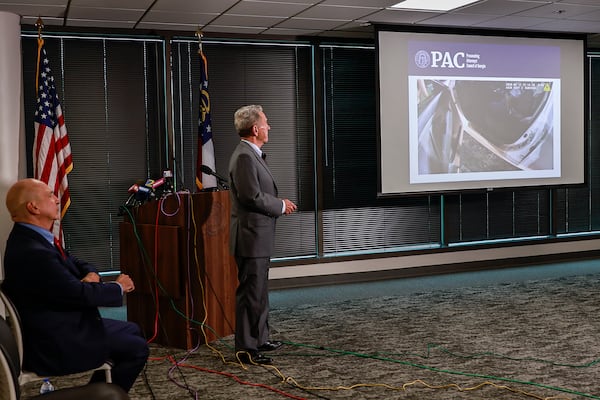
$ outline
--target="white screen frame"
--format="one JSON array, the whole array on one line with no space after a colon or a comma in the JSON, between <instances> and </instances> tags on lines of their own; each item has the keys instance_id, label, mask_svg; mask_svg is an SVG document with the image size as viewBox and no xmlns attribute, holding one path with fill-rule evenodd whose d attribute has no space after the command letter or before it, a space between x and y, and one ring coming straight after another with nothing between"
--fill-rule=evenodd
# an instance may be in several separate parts
<instances>
[{"instance_id":1,"label":"white screen frame","mask_svg":"<svg viewBox=\"0 0 600 400\"><path fill-rule=\"evenodd\" d=\"M452 32L430 29L422 31L393 26L376 26L376 36L378 75L378 101L379 119L378 123L379 159L379 196L432 192L453 192L467 190L565 185L579 185L585 183L586 125L585 52L586 44L584 35L564 35L553 37L518 36L514 33L487 31L456 30ZM415 176L416 154L415 140L411 141L411 128L415 126L415 103L408 100L415 95L415 86L409 84L410 69L415 67L409 65L414 56L408 49L416 42L439 43L443 46L463 46L467 49L472 45L515 47L529 46L533 48L553 47L559 49L559 76L523 77L511 76L506 80L541 81L548 80L555 83L559 94L549 99L560 112L554 112L551 118L556 127L551 151L554 162L552 168L541 170L518 170L514 174L503 171L491 174L471 173L436 173L431 176ZM467 79L461 76L437 74L435 78ZM531 59L532 66L544 64L545 59ZM480 75L473 79L482 80L499 78ZM507 65L518 62L518 59L506 59Z\"/></svg>"}]
</instances>

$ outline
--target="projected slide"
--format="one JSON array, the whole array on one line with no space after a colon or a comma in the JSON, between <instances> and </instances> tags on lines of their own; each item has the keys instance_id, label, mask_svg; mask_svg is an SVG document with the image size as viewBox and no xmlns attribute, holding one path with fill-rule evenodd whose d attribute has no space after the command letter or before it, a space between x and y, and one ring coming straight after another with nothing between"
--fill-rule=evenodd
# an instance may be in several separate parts
<instances>
[{"instance_id":1,"label":"projected slide","mask_svg":"<svg viewBox=\"0 0 600 400\"><path fill-rule=\"evenodd\" d=\"M378 31L380 136L380 165L381 193L385 194L563 184L584 182L584 51L583 41L568 39L486 36L385 31Z\"/></svg>"},{"instance_id":2,"label":"projected slide","mask_svg":"<svg viewBox=\"0 0 600 400\"><path fill-rule=\"evenodd\" d=\"M513 54L516 60L498 60L493 56L499 53L497 46L453 44L449 50L441 43L429 43L409 42L409 55L414 57L414 66L409 77L409 108L410 182L414 183L490 179L502 179L519 176L527 178L560 176L560 152L560 130L556 110L560 110L560 82L558 71L554 74L556 79L539 79L539 65L529 71L518 61L524 49L530 56L536 51L543 58L554 57L554 61L548 60L550 65L559 65L559 49L555 47L531 47L512 49L502 49L503 54ZM444 72L446 76L415 75L431 69ZM551 71L546 71L545 76L552 75Z\"/></svg>"}]
</instances>

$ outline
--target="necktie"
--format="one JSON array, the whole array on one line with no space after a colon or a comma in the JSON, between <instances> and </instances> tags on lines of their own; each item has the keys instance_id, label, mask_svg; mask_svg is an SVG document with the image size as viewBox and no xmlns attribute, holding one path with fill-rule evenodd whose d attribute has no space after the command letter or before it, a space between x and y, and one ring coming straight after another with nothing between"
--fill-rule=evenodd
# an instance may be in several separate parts
<instances>
[{"instance_id":1,"label":"necktie","mask_svg":"<svg viewBox=\"0 0 600 400\"><path fill-rule=\"evenodd\" d=\"M262 152L261 157L262 159L266 161L267 155L266 153Z\"/></svg>"},{"instance_id":2,"label":"necktie","mask_svg":"<svg viewBox=\"0 0 600 400\"><path fill-rule=\"evenodd\" d=\"M54 243L56 247L59 251L63 259L66 259L66 255L58 238L54 237Z\"/></svg>"}]
</instances>

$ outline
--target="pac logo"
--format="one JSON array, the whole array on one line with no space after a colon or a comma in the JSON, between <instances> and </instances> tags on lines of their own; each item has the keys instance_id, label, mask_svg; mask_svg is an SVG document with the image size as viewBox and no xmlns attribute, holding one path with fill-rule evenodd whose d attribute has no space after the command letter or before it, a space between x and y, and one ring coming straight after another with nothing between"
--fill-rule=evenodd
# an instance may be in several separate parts
<instances>
[{"instance_id":1,"label":"pac logo","mask_svg":"<svg viewBox=\"0 0 600 400\"><path fill-rule=\"evenodd\" d=\"M420 68L427 68L430 66L431 60L429 53L423 50L419 50L415 55L414 60L415 60L415 64Z\"/></svg>"},{"instance_id":2,"label":"pac logo","mask_svg":"<svg viewBox=\"0 0 600 400\"><path fill-rule=\"evenodd\" d=\"M415 55L415 64L420 68L456 68L460 69L465 68L465 61L466 55L464 52L460 51L453 54L449 52L434 51L428 52L420 49Z\"/></svg>"}]
</instances>

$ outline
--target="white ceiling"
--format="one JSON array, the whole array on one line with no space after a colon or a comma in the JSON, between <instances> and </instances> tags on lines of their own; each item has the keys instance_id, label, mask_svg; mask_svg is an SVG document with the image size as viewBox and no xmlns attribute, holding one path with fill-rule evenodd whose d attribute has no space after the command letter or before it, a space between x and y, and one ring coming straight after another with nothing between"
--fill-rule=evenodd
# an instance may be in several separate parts
<instances>
[{"instance_id":1,"label":"white ceiling","mask_svg":"<svg viewBox=\"0 0 600 400\"><path fill-rule=\"evenodd\" d=\"M217 36L224 33L229 34L312 36L327 36L353 38L373 38L372 23L484 28L562 32L588 33L590 43L600 43L600 0L484 0L446 13L430 12L412 12L389 9L397 0L50 0L0 0L0 11L9 11L22 16L22 25L33 25L40 16L46 26L100 28L120 28L135 29L145 33L149 31L183 31L187 34L192 34L200 28L206 37Z\"/></svg>"}]
</instances>

